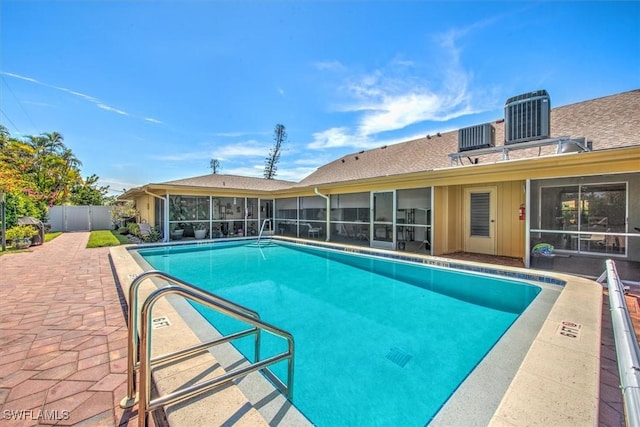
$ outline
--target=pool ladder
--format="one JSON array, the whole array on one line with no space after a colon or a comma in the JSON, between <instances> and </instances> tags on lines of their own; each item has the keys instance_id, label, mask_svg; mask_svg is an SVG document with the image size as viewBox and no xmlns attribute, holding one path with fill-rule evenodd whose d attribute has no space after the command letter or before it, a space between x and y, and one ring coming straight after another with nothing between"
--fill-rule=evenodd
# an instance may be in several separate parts
<instances>
[{"instance_id":1,"label":"pool ladder","mask_svg":"<svg viewBox=\"0 0 640 427\"><path fill-rule=\"evenodd\" d=\"M293 394L294 357L295 352L293 336L288 332L261 320L258 313L221 297L197 288L182 280L163 272L152 270L141 274L134 279L129 288L127 376L127 395L120 403L121 408L131 408L138 401L138 426L143 427L147 425L149 413L165 405L176 403L226 384L233 380L244 377L253 372L260 371L291 401ZM151 358L152 309L158 300L170 294L175 294L208 307L218 312L250 324L251 328L195 345L170 353ZM180 360L205 351L211 347L229 342L255 334L254 347L254 362L232 370L214 378L179 389L166 395L151 399L151 372L153 367L164 362ZM260 361L260 337L263 330L285 339L288 344L287 351ZM138 288L143 281L152 278L159 278L170 284L155 290L145 300L139 310ZM288 361L287 384L283 383L268 367L283 360ZM135 372L139 372L139 390L136 394ZM142 321L140 325L140 337L138 337L138 320L139 314Z\"/></svg>"},{"instance_id":2,"label":"pool ladder","mask_svg":"<svg viewBox=\"0 0 640 427\"><path fill-rule=\"evenodd\" d=\"M256 241L252 246L256 246L260 247L263 234L264 231L267 224L271 222L271 219L265 219L261 225L258 237ZM270 241L266 244L269 245L273 243Z\"/></svg>"}]
</instances>

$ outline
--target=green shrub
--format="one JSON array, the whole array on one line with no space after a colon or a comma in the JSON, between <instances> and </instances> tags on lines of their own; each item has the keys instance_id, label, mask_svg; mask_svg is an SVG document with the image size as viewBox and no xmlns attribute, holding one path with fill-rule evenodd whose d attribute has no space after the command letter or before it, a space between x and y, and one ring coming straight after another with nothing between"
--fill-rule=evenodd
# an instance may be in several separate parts
<instances>
[{"instance_id":1,"label":"green shrub","mask_svg":"<svg viewBox=\"0 0 640 427\"><path fill-rule=\"evenodd\" d=\"M132 222L127 224L127 229L129 233L135 236L138 236L140 231L139 226L137 223Z\"/></svg>"},{"instance_id":2,"label":"green shrub","mask_svg":"<svg viewBox=\"0 0 640 427\"><path fill-rule=\"evenodd\" d=\"M162 238L162 237L159 230L157 228L153 227L152 226L150 234L146 236L142 236L142 240L148 243L157 242L163 239Z\"/></svg>"},{"instance_id":3,"label":"green shrub","mask_svg":"<svg viewBox=\"0 0 640 427\"><path fill-rule=\"evenodd\" d=\"M38 230L32 226L26 225L17 225L6 230L6 239L10 240L19 239L30 238L38 234Z\"/></svg>"},{"instance_id":4,"label":"green shrub","mask_svg":"<svg viewBox=\"0 0 640 427\"><path fill-rule=\"evenodd\" d=\"M126 230L124 234L114 231L116 230L111 230L112 235L121 243L119 244L127 244L131 243L128 238Z\"/></svg>"}]
</instances>

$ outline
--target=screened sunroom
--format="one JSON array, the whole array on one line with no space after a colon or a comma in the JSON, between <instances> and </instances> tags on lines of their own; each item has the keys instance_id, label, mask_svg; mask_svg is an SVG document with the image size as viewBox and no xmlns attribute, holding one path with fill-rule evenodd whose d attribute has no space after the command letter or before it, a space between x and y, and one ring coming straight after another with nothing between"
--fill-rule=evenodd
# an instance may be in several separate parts
<instances>
[{"instance_id":1,"label":"screened sunroom","mask_svg":"<svg viewBox=\"0 0 640 427\"><path fill-rule=\"evenodd\" d=\"M549 263L549 268L565 272L595 276L604 270L604 260L608 258L615 259L618 266L622 268L629 263L636 263L640 261L640 197L640 174L611 174L568 178L537 180L531 182L531 205L530 244L531 248L540 243L548 243L554 247L553 263Z\"/></svg>"}]
</instances>

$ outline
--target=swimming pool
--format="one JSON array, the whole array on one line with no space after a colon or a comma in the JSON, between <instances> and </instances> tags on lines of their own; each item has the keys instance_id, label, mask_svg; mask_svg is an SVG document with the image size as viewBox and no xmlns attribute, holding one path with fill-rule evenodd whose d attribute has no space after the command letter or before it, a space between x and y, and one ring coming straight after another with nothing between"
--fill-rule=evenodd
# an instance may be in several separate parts
<instances>
[{"instance_id":1,"label":"swimming pool","mask_svg":"<svg viewBox=\"0 0 640 427\"><path fill-rule=\"evenodd\" d=\"M296 338L296 369L294 402L316 425L423 425L429 422L448 398L540 291L539 287L523 283L400 262L282 244L258 248L247 245L221 245L217 244L140 250L140 254L153 266L260 312L263 319L290 331ZM236 325L200 308L200 312L224 333L230 332ZM274 340L265 340L263 351L271 354L279 343Z\"/></svg>"}]
</instances>

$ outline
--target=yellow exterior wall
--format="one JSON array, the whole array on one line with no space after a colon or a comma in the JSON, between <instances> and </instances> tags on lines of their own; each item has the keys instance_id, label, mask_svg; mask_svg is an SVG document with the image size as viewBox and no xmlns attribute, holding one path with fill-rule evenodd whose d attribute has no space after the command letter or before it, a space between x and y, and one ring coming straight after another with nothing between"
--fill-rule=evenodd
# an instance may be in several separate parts
<instances>
[{"instance_id":1,"label":"yellow exterior wall","mask_svg":"<svg viewBox=\"0 0 640 427\"><path fill-rule=\"evenodd\" d=\"M510 182L505 182L498 185L498 224L497 231L498 235L497 250L497 255L524 258L525 234L525 226L526 220L519 220L519 206L525 204L525 181L514 181Z\"/></svg>"},{"instance_id":2,"label":"yellow exterior wall","mask_svg":"<svg viewBox=\"0 0 640 427\"><path fill-rule=\"evenodd\" d=\"M434 187L433 237L433 241L432 247L435 255L441 255L447 253L457 252L462 250L462 233L461 228L462 224L461 209L461 205L460 186L445 186L441 187Z\"/></svg>"},{"instance_id":3,"label":"yellow exterior wall","mask_svg":"<svg viewBox=\"0 0 640 427\"><path fill-rule=\"evenodd\" d=\"M441 186L434 188L435 205L434 220L434 255L440 255L460 251L464 248L463 196L465 188L496 186L497 190L496 247L496 255L522 258L524 257L525 221L520 221L518 210L521 204L525 204L525 181L510 181L508 182L483 183L468 185Z\"/></svg>"},{"instance_id":4,"label":"yellow exterior wall","mask_svg":"<svg viewBox=\"0 0 640 427\"><path fill-rule=\"evenodd\" d=\"M146 220L151 226L155 225L155 218L154 201L152 196L146 195L140 195L134 198L135 207L138 212L139 216L138 221Z\"/></svg>"}]
</instances>

